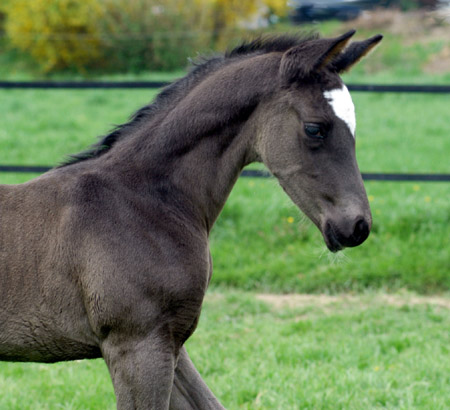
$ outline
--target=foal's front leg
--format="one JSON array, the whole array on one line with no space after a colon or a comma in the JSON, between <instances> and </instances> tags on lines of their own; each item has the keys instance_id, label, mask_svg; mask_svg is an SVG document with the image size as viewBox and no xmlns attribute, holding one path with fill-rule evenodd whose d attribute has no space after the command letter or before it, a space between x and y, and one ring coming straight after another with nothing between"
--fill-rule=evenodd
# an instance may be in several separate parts
<instances>
[{"instance_id":1,"label":"foal's front leg","mask_svg":"<svg viewBox=\"0 0 450 410\"><path fill-rule=\"evenodd\" d=\"M117 401L117 410L145 409L164 410L169 408L170 396L174 380L174 372L176 360L176 355L172 343L169 343L159 335L154 332L148 336L139 338L132 338L122 335L109 335L102 345L103 356L108 366L113 383Z\"/></svg>"},{"instance_id":2,"label":"foal's front leg","mask_svg":"<svg viewBox=\"0 0 450 410\"><path fill-rule=\"evenodd\" d=\"M220 403L202 379L200 375L197 371L189 357L184 345L180 351L176 368L175 373L174 383L171 395L170 404L170 410L222 410L226 409Z\"/></svg>"}]
</instances>

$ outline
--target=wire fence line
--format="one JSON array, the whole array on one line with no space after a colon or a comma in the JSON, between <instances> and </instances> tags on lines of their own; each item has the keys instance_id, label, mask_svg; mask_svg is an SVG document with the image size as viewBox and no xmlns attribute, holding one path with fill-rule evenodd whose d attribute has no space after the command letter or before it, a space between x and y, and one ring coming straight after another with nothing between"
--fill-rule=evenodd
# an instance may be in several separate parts
<instances>
[{"instance_id":1,"label":"wire fence line","mask_svg":"<svg viewBox=\"0 0 450 410\"><path fill-rule=\"evenodd\" d=\"M362 173L363 179L367 181L410 182L450 182L450 174L416 174L394 173ZM19 173L43 173L51 170L54 167L46 166L30 166L8 165L0 165L0 172ZM261 178L271 178L272 176L268 171L260 170L243 170L240 177Z\"/></svg>"},{"instance_id":2,"label":"wire fence line","mask_svg":"<svg viewBox=\"0 0 450 410\"><path fill-rule=\"evenodd\" d=\"M167 86L170 82L148 81L116 81L112 82L100 81L0 81L0 88L7 89L128 89L161 88ZM365 84L348 84L348 90L358 92L373 92L383 93L387 92L412 93L431 93L435 94L450 93L450 85L403 85L395 84L391 85ZM450 182L450 174L437 174L425 173L421 174L413 173L362 173L363 179L370 181L411 182ZM43 173L48 171L53 168L49 166L32 165L28 166L20 165L0 165L0 172L23 173ZM242 177L267 178L271 177L270 173L266 171L256 170L244 170L241 175Z\"/></svg>"},{"instance_id":3,"label":"wire fence line","mask_svg":"<svg viewBox=\"0 0 450 410\"><path fill-rule=\"evenodd\" d=\"M361 175L365 181L375 181L398 182L450 182L450 174L417 174L395 173L362 173ZM240 176L246 177L267 178L272 177L272 176L269 172L260 170L244 170Z\"/></svg>"},{"instance_id":4,"label":"wire fence line","mask_svg":"<svg viewBox=\"0 0 450 410\"><path fill-rule=\"evenodd\" d=\"M147 88L151 89L164 87L170 84L169 82L155 81L59 81L0 81L0 88L7 89L143 89ZM439 94L450 93L450 85L404 85L394 84L390 85L370 84L347 84L349 91L360 92L374 92L383 93L387 92L412 93L428 93Z\"/></svg>"}]
</instances>

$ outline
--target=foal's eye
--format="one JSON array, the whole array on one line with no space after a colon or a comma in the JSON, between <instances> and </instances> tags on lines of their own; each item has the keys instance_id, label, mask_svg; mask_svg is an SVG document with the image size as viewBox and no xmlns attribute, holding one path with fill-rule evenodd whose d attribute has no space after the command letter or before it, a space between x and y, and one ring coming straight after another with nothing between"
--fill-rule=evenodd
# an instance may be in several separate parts
<instances>
[{"instance_id":1,"label":"foal's eye","mask_svg":"<svg viewBox=\"0 0 450 410\"><path fill-rule=\"evenodd\" d=\"M323 139L325 137L322 126L319 124L308 123L306 124L305 125L305 132L308 137L315 138Z\"/></svg>"}]
</instances>

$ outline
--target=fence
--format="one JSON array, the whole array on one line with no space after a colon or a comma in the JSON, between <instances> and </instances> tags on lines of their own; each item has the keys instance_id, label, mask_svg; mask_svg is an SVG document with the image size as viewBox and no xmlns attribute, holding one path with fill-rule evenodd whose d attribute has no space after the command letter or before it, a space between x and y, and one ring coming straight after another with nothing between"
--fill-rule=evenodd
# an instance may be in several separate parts
<instances>
[{"instance_id":1,"label":"fence","mask_svg":"<svg viewBox=\"0 0 450 410\"><path fill-rule=\"evenodd\" d=\"M0 88L7 89L125 89L160 88L169 84L165 82L148 81L118 82L109 82L87 81L80 82L62 81L38 81L28 82L6 81L0 81ZM432 93L437 94L446 93L450 93L450 85L384 85L350 84L347 86L350 91L361 92L378 92L382 93L389 92L412 93ZM363 173L362 175L364 180L384 181L405 181L436 182L450 182L450 174L412 174L390 173ZM0 172L27 173L44 173L53 167L47 166L0 165ZM248 177L265 178L271 176L267 171L253 170L244 170L241 176Z\"/></svg>"},{"instance_id":2,"label":"fence","mask_svg":"<svg viewBox=\"0 0 450 410\"><path fill-rule=\"evenodd\" d=\"M71 81L0 81L0 88L7 89L123 89L160 88L170 84L166 82L148 81L117 81L113 82L93 81L81 81L77 82ZM357 84L348 84L347 87L350 91L361 92L383 92L432 93L440 94L441 93L450 93L450 85L379 85Z\"/></svg>"}]
</instances>

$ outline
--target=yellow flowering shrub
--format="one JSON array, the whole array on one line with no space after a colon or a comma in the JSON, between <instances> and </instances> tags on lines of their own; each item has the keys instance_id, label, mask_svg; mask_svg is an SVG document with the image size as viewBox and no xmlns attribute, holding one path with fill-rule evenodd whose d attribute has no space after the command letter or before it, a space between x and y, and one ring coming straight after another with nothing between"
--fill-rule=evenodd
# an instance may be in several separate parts
<instances>
[{"instance_id":1,"label":"yellow flowering shrub","mask_svg":"<svg viewBox=\"0 0 450 410\"><path fill-rule=\"evenodd\" d=\"M223 48L233 40L236 32L239 38L244 28L252 26L252 21L262 18L269 18L272 14L281 17L286 16L288 9L287 0L195 0L198 2L203 2L205 8L209 7L209 18L211 22L211 28L213 32L215 46L219 48Z\"/></svg>"},{"instance_id":2,"label":"yellow flowering shrub","mask_svg":"<svg viewBox=\"0 0 450 410\"><path fill-rule=\"evenodd\" d=\"M279 17L283 17L287 15L288 9L288 7L287 0L263 0L263 3L267 6L270 11L270 12Z\"/></svg>"},{"instance_id":3,"label":"yellow flowering shrub","mask_svg":"<svg viewBox=\"0 0 450 410\"><path fill-rule=\"evenodd\" d=\"M244 23L253 17L267 17L272 14L276 15L280 17L285 16L287 12L287 0L206 0L212 4L214 12L213 13L213 18L217 26L233 28L236 24L240 24Z\"/></svg>"},{"instance_id":4,"label":"yellow flowering shrub","mask_svg":"<svg viewBox=\"0 0 450 410\"><path fill-rule=\"evenodd\" d=\"M114 70L172 69L186 66L187 56L195 56L198 51L220 48L229 43L236 28L242 29L255 16L266 17L270 14L283 15L286 11L286 0L192 0L188 2L184 0L6 0L0 0L6 16L5 31L11 45L31 55L45 72L69 68L75 68L81 71L93 67Z\"/></svg>"},{"instance_id":5,"label":"yellow flowering shrub","mask_svg":"<svg viewBox=\"0 0 450 410\"><path fill-rule=\"evenodd\" d=\"M0 35L3 35L4 31L4 25L6 18L6 7L10 0L2 0L0 3Z\"/></svg>"},{"instance_id":6,"label":"yellow flowering shrub","mask_svg":"<svg viewBox=\"0 0 450 410\"><path fill-rule=\"evenodd\" d=\"M11 45L29 53L40 65L44 71L72 67L82 68L88 66L93 62L99 59L101 55L101 39L97 22L104 17L104 9L97 0L12 0L6 6L7 17L5 26L5 30Z\"/></svg>"}]
</instances>

